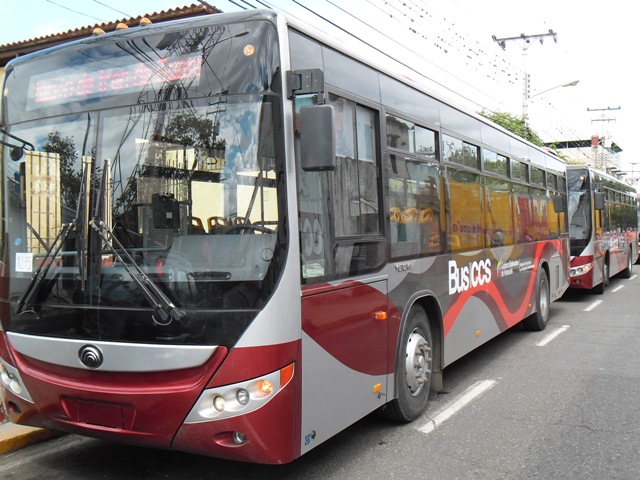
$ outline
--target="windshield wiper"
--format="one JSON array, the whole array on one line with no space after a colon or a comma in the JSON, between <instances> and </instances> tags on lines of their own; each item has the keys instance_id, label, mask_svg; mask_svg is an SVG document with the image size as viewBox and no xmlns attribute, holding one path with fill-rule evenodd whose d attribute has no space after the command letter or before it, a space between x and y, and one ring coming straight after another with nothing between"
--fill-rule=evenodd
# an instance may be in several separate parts
<instances>
[{"instance_id":1,"label":"windshield wiper","mask_svg":"<svg viewBox=\"0 0 640 480\"><path fill-rule=\"evenodd\" d=\"M155 313L152 317L157 324L163 326L169 325L174 320L184 324L187 319L187 313L175 306L159 287L150 279L138 265L114 234L110 227L101 220L93 218L90 222L91 227L97 232L117 259L123 266L132 279L142 291L145 297L153 308ZM132 265L133 269L128 265Z\"/></svg>"},{"instance_id":2,"label":"windshield wiper","mask_svg":"<svg viewBox=\"0 0 640 480\"><path fill-rule=\"evenodd\" d=\"M88 171L89 167L86 163L83 167L82 187L79 192L77 205L74 220L68 224L63 224L57 235L51 245L47 250L39 266L34 273L29 284L18 301L16 313L18 314L28 311L33 311L33 306L36 298L40 291L51 266L55 261L68 236L71 231L76 231L77 257L77 262L80 273L81 282L84 282L84 259L81 253L82 246L82 234L83 230L80 220L84 215L85 208L86 208L84 199L89 175ZM27 224L27 228L29 228L42 245L45 245L44 241L31 225Z\"/></svg>"},{"instance_id":3,"label":"windshield wiper","mask_svg":"<svg viewBox=\"0 0 640 480\"><path fill-rule=\"evenodd\" d=\"M95 230L143 293L155 312L152 316L155 323L162 326L168 325L174 320L184 324L187 320L187 313L175 306L159 287L149 278L132 257L115 235L112 229L101 219L103 206L107 204L104 198L107 190L106 179L109 162L105 159L93 217L89 224Z\"/></svg>"},{"instance_id":4,"label":"windshield wiper","mask_svg":"<svg viewBox=\"0 0 640 480\"><path fill-rule=\"evenodd\" d=\"M51 265L55 263L55 259L60 251L70 231L74 229L74 222L68 224L64 224L44 256L40 265L35 272L29 284L18 301L16 313L18 314L28 310L32 310L34 300L41 288L42 283L46 277Z\"/></svg>"}]
</instances>

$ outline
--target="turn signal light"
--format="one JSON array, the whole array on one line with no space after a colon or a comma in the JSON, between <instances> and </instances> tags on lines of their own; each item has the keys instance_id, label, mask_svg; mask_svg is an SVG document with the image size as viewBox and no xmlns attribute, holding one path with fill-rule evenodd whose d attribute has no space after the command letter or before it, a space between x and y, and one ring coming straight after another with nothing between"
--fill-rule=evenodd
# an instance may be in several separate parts
<instances>
[{"instance_id":1,"label":"turn signal light","mask_svg":"<svg viewBox=\"0 0 640 480\"><path fill-rule=\"evenodd\" d=\"M270 395L273 391L273 384L268 380L259 380L257 384L257 388L259 392L266 396L266 395Z\"/></svg>"}]
</instances>

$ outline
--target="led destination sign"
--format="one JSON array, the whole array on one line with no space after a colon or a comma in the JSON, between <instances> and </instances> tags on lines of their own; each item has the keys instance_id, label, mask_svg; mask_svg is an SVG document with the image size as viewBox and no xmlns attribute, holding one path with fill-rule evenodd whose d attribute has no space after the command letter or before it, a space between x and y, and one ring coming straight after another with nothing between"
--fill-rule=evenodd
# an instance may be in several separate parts
<instances>
[{"instance_id":1,"label":"led destination sign","mask_svg":"<svg viewBox=\"0 0 640 480\"><path fill-rule=\"evenodd\" d=\"M201 58L196 54L191 54L150 62L142 62L106 69L97 69L95 64L86 64L79 68L71 67L34 76L30 82L27 109L31 110L45 106L109 95L129 93L135 91L140 91L147 86L158 88L165 85L181 81L189 81L189 86L195 86L199 83L201 67Z\"/></svg>"}]
</instances>

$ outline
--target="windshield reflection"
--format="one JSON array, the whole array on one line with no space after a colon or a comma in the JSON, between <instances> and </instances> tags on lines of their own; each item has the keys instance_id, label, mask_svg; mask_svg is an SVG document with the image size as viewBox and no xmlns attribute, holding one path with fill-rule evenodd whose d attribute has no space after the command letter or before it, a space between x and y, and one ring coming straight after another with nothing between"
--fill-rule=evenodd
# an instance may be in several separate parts
<instances>
[{"instance_id":1,"label":"windshield reflection","mask_svg":"<svg viewBox=\"0 0 640 480\"><path fill-rule=\"evenodd\" d=\"M34 144L34 151L27 151L20 161L7 163L10 191L9 212L11 256L16 259L12 275L10 297L18 303L17 313L32 312L41 318L44 304L153 309L155 323L166 326L174 319L184 320L183 309L255 309L264 304L275 282L280 217L276 184L277 175L273 130L274 114L270 97L255 96L240 98L223 97L187 107L173 102L160 109L139 106L106 112L69 116L54 122L36 122L12 131Z\"/></svg>"}]
</instances>

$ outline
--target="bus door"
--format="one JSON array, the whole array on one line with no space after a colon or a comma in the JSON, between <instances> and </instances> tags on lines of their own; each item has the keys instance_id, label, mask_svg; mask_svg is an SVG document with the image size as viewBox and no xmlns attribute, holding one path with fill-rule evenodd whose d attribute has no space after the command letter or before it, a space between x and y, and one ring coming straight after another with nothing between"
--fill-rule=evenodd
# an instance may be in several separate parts
<instances>
[{"instance_id":1,"label":"bus door","mask_svg":"<svg viewBox=\"0 0 640 480\"><path fill-rule=\"evenodd\" d=\"M329 94L326 106L331 113L330 125L309 124L300 98L296 98L296 112L300 111L301 136L298 167L298 207L302 292L302 452L312 448L385 403L387 398L387 375L394 369L395 357L388 352L387 299L387 280L380 272L385 264L387 251L382 224L380 173L380 158L377 135L379 125L376 111L341 97ZM335 134L335 151L324 161L309 166L309 159L317 155L320 144L311 152L304 138L311 131L314 140Z\"/></svg>"},{"instance_id":2,"label":"bus door","mask_svg":"<svg viewBox=\"0 0 640 480\"><path fill-rule=\"evenodd\" d=\"M362 284L348 282L344 287L311 289L303 295L302 304L303 337L302 349L302 452L314 447L385 403L387 399L388 348L387 307L387 280L380 280Z\"/></svg>"}]
</instances>

